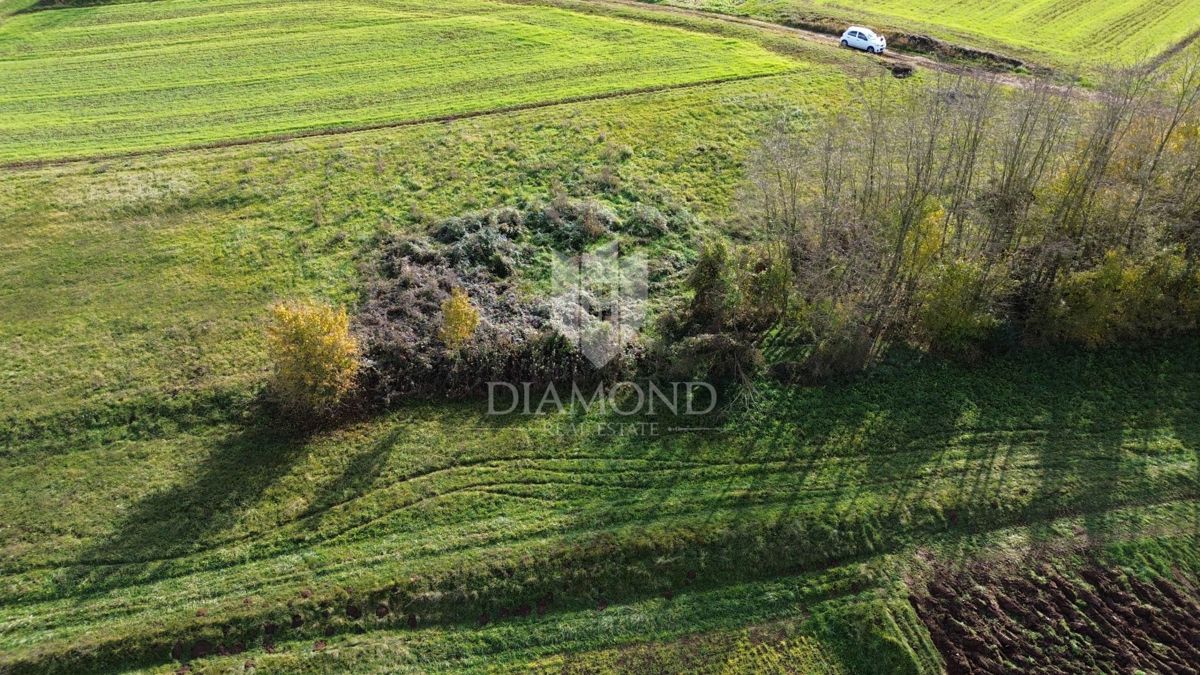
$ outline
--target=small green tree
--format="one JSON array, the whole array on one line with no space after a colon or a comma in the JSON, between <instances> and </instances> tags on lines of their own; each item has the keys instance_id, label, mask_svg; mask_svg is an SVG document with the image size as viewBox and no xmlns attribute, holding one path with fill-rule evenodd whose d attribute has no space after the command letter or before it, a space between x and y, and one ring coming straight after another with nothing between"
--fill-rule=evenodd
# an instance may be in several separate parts
<instances>
[{"instance_id":1,"label":"small green tree","mask_svg":"<svg viewBox=\"0 0 1200 675\"><path fill-rule=\"evenodd\" d=\"M457 349L473 336L479 323L479 312L471 303L469 298L465 292L459 288L454 288L449 299L442 304L443 322L440 331L440 337L449 349Z\"/></svg>"},{"instance_id":2,"label":"small green tree","mask_svg":"<svg viewBox=\"0 0 1200 675\"><path fill-rule=\"evenodd\" d=\"M345 310L318 303L298 302L277 304L272 310L272 320L267 329L267 340L274 367L273 389L283 405L296 414L326 414L336 407L353 388L360 364L360 348L349 329L349 320Z\"/></svg>"},{"instance_id":3,"label":"small green tree","mask_svg":"<svg viewBox=\"0 0 1200 675\"><path fill-rule=\"evenodd\" d=\"M1095 267L1067 274L1057 283L1051 304L1045 313L1046 331L1051 337L1093 346L1109 342L1120 335L1126 326L1127 306L1124 292L1135 284L1138 271L1117 251L1109 251Z\"/></svg>"},{"instance_id":4,"label":"small green tree","mask_svg":"<svg viewBox=\"0 0 1200 675\"><path fill-rule=\"evenodd\" d=\"M981 264L972 261L957 260L932 266L925 274L921 289L917 292L916 333L934 349L952 352L969 352L985 339L989 333L999 325L999 320L990 309L991 297L985 270Z\"/></svg>"}]
</instances>

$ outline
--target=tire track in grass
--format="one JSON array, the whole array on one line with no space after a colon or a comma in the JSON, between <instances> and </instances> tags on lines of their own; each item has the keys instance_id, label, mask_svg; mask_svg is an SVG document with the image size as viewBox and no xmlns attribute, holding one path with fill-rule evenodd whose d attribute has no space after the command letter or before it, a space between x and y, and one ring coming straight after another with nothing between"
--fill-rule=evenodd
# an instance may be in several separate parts
<instances>
[{"instance_id":1,"label":"tire track in grass","mask_svg":"<svg viewBox=\"0 0 1200 675\"><path fill-rule=\"evenodd\" d=\"M845 490L836 486L794 487L774 485L747 492L741 488L720 500L697 501L695 490L679 507L669 510L672 518L688 518L718 508L729 513L738 511L769 510L794 503L797 493L805 493L816 499L823 495L836 495ZM493 481L473 482L397 507L391 514L458 494L473 492L485 492L499 488L560 485L571 488L592 487L607 491L611 490L670 491L670 485L644 487L609 483L575 482L542 478L523 481ZM981 458L962 465L944 468L934 471L911 471L893 479L879 479L856 483L856 487L871 486L885 487L892 484L908 484L919 478L925 480L936 479L942 483L952 482L953 477L978 473L978 464L995 463L994 458ZM1064 467L1042 466L1035 458L1026 457L1025 467L1010 464L1007 469L1011 477L1013 471L1029 472L1033 475L1049 470L1063 471ZM557 501L534 496L515 494L505 489L504 497L535 499L542 502L553 503ZM553 534L558 537L586 532L590 527L579 527L566 530L556 530ZM277 559L289 553L282 551L255 559L261 561ZM156 582L185 577L198 571L193 569L187 573L159 578ZM1085 461L1107 462L1113 459L1105 457L1080 458ZM619 500L613 504L641 504L646 500ZM610 524L616 527L632 522L630 518ZM344 533L322 540L327 544L348 533ZM438 550L437 556L448 555L452 550ZM471 545L454 549L478 548L476 541ZM243 562L225 567L242 567L248 562ZM772 471L769 475L779 477L784 473ZM875 494L881 497L887 497L887 490ZM544 539L545 533L540 532L533 535ZM386 519L390 514L383 514L378 520ZM631 510L630 517L641 517ZM134 564L122 561L113 565ZM1062 463L1072 465L1079 462L1066 461ZM107 590L132 586L120 585ZM521 537L516 541L523 541L529 537ZM211 567L201 571L216 571ZM687 476L679 475L680 481Z\"/></svg>"},{"instance_id":2,"label":"tire track in grass","mask_svg":"<svg viewBox=\"0 0 1200 675\"><path fill-rule=\"evenodd\" d=\"M1149 71L1157 70L1184 51L1200 40L1200 29L1198 29L1180 41L1173 45L1165 51L1152 59L1147 65Z\"/></svg>"},{"instance_id":3,"label":"tire track in grass","mask_svg":"<svg viewBox=\"0 0 1200 675\"><path fill-rule=\"evenodd\" d=\"M517 468L553 473L555 469L536 465L542 462L580 463L591 462L606 464L623 463L654 464L671 464L676 466L657 469L640 468L638 473L653 473L716 470L734 469L741 476L777 475L799 461L820 460L824 464L855 462L898 456L920 451L913 448L920 441L884 451L867 453L849 451L796 456L784 459L761 461L736 461L715 462L615 457L582 454L564 457L543 457L535 454L485 458L450 464L407 474L373 491L325 504L321 508L304 512L294 518L277 522L276 528L298 527L362 500L378 496L384 492L405 488L420 489L412 484L427 480L435 480L445 475L484 468L497 471L507 470L509 464L530 463L535 465ZM219 551L259 537L260 533L250 532L234 538L222 539L210 548L174 555L157 556L134 559L93 559L76 561L68 565L49 565L11 568L5 572L10 574L85 565L125 565L158 563ZM326 539L334 539L348 532L386 518L393 512L408 508L408 504L400 504L372 519L332 533ZM588 472L621 474L630 470L589 467ZM933 435L924 438L926 444ZM569 469L556 472L571 473ZM602 488L607 484L594 484Z\"/></svg>"},{"instance_id":4,"label":"tire track in grass","mask_svg":"<svg viewBox=\"0 0 1200 675\"><path fill-rule=\"evenodd\" d=\"M20 171L73 164L83 162L94 162L167 155L282 142L400 128L447 123L463 120L489 117L590 102L629 97L768 78L783 77L796 74L796 70L788 70L727 77L701 81L652 86L562 98L483 110L369 124L333 127L192 144L163 148L80 155L46 159L0 162L0 171Z\"/></svg>"},{"instance_id":5,"label":"tire track in grass","mask_svg":"<svg viewBox=\"0 0 1200 675\"><path fill-rule=\"evenodd\" d=\"M758 461L731 461L675 460L582 454L558 457L519 454L503 457L482 458L409 473L375 490L326 504L322 507L276 523L275 529L298 529L337 510L347 508L364 499L377 498L384 493L405 488L421 490L415 483L465 471L486 469L497 472L508 470L510 464L528 463L532 466L516 468L546 474L575 475L569 464L596 463L608 466L586 467L589 474L662 474L695 480L700 473L725 472L713 477L726 477L729 471L742 478L785 476L797 463L818 460L823 464L846 464L897 459L905 455L930 451L928 445L944 446L940 452L958 450L961 461L972 462L994 461L993 457L973 457L975 446L996 446L996 436L1035 436L1019 440L1023 445L1052 433L1047 429L1028 429L965 433L957 431L931 434L888 449L867 452L848 450L829 453L799 454L787 458ZM248 533L238 537L224 539L207 548L178 554L132 559L96 559L76 561L68 564L9 568L6 575L84 566L142 565L180 560L196 556L210 555L260 537L262 533ZM395 514L437 497L457 493L457 487L449 492L426 495L416 500L397 504L369 519L329 533L320 540L328 542L391 517ZM1049 471L1077 461L1112 461L1110 457L1076 454L1055 463L1039 462L1038 467ZM654 489L656 484L627 486L612 482L561 481L566 486L609 488ZM918 474L905 474L894 480L872 480L859 485L882 485L911 481ZM1076 433L1080 440L1128 428L1115 428ZM613 463L641 465L666 464L660 468L609 468ZM1005 453L1013 459L1032 454L1018 446ZM818 492L828 488L789 488L793 491ZM543 462L568 467L539 466ZM962 473L969 469L965 467L955 472ZM1153 427L1133 431L1149 431Z\"/></svg>"},{"instance_id":6,"label":"tire track in grass","mask_svg":"<svg viewBox=\"0 0 1200 675\"><path fill-rule=\"evenodd\" d=\"M946 536L976 536L1016 527L1035 527L1045 523L1068 518L1086 517L1108 513L1115 513L1130 509L1158 508L1173 504L1182 504L1196 499L1196 495L1183 495L1164 499L1148 497L1134 500L1111 507L1089 508L1082 504L1077 508L1063 509L1039 514L1027 519L1009 519L988 523L981 523L979 527L957 528L944 535L942 529L916 528L913 533L925 532L936 539ZM147 596L141 604L134 604L131 597L118 597L109 601L115 605L107 610L102 606L87 616L81 616L77 605L64 606L60 611L28 616L30 620L42 621L64 615L83 620L84 625L95 623L97 618L131 616L161 607L161 597ZM340 559L320 568L310 568L309 572L318 572L318 576L330 577L339 569L356 569L364 565L387 561L393 557L390 552L367 557L357 557L352 560ZM280 577L262 581L253 588L243 587L229 590L219 596L205 596L203 603L212 604L222 599L244 597L248 594L279 588L286 585ZM458 548L427 556L419 556L413 559L429 562L451 559L459 554ZM515 540L516 545L540 542L552 544L561 537L529 536ZM909 544L897 544L892 547L867 551L860 554L868 557L894 552ZM699 511L673 515L672 519L660 519L651 522L670 525L674 521L704 513ZM747 505L729 511L752 511L762 505ZM619 532L626 523L606 528L601 532ZM514 549L519 547L506 540L504 548ZM694 519L685 521L695 526ZM61 625L77 625L70 622Z\"/></svg>"},{"instance_id":7,"label":"tire track in grass","mask_svg":"<svg viewBox=\"0 0 1200 675\"><path fill-rule=\"evenodd\" d=\"M172 628L154 625L140 634L126 635L119 643L114 639L101 637L90 650L68 652L69 644L44 643L36 655L30 654L8 662L9 667L31 668L44 659L64 659L74 667L96 666L108 662L114 648L140 663L149 657L153 645L170 644L171 640L190 642L206 632L205 626L228 625L234 636L242 635L273 615L268 602L258 614L205 618ZM820 563L799 561L780 567L782 560L778 560L769 568L739 576L747 579L770 579L802 572L817 571L849 562L868 560L910 549L914 542L894 538L856 553L832 554ZM1081 508L1012 522L989 523L965 529L932 532L924 544L975 538L1012 530L1030 530L1044 527L1051 523L1069 521L1095 513L1095 509ZM405 610L422 614L422 625L455 625L467 620L461 613L485 599L464 597L435 606L404 604ZM1183 503L1180 499L1157 500L1148 498L1103 511L1116 517L1139 510L1153 510ZM310 615L320 607L341 607L340 582L330 578L332 597L314 596L304 604L304 611ZM328 624L327 636L360 632L362 627L359 622ZM654 596L654 589L639 587L617 591L620 599L635 599ZM391 586L386 587L345 589L355 599L373 598ZM289 633L289 639L311 634L324 623L319 619ZM564 597L556 594L556 603L566 602L568 607L579 600L575 593L567 592ZM398 615L389 622L377 622L378 628L399 627L404 618ZM534 555L547 560L557 560L552 546ZM242 593L230 593L217 598L207 598L205 602L236 598ZM517 559L497 558L495 563L518 564ZM340 562L343 566L359 567L363 560ZM913 535L924 532L929 528L915 528ZM460 583L468 583L470 579L462 576Z\"/></svg>"}]
</instances>

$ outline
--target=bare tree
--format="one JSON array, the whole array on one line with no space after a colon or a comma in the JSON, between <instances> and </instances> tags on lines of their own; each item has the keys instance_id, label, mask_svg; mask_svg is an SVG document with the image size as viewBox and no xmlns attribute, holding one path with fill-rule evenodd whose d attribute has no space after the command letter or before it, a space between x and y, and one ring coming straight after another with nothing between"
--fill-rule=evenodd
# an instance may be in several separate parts
<instances>
[{"instance_id":1,"label":"bare tree","mask_svg":"<svg viewBox=\"0 0 1200 675\"><path fill-rule=\"evenodd\" d=\"M1110 175L1111 165L1132 125L1144 108L1153 79L1144 67L1112 69L1107 73L1102 95L1092 109L1087 128L1069 166L1063 185L1056 198L1037 251L1038 260L1033 270L1030 288L1034 296L1045 301L1063 269L1069 269L1078 263L1103 254L1112 244L1092 222L1098 198Z\"/></svg>"},{"instance_id":2,"label":"bare tree","mask_svg":"<svg viewBox=\"0 0 1200 675\"><path fill-rule=\"evenodd\" d=\"M961 254L968 235L967 226L974 203L974 196L981 158L991 126L994 122L998 85L994 79L979 80L961 75L955 81L955 88L962 96L959 114L952 115L950 136L945 151L951 161L945 185L941 188L946 204L941 246L952 245L955 254Z\"/></svg>"},{"instance_id":3,"label":"bare tree","mask_svg":"<svg viewBox=\"0 0 1200 675\"><path fill-rule=\"evenodd\" d=\"M1112 74L1099 96L1078 96L1070 89L1036 82L1018 89L1006 89L994 81L945 74L914 87L885 77L855 81L851 96L858 105L828 117L802 133L790 125L776 125L750 160L749 216L772 235L786 241L796 300L817 355L829 354L820 367L863 367L893 340L917 334L918 321L954 328L1000 312L1019 326L1034 315L1044 318L1056 297L1103 262L1105 254L1126 242L1182 243L1188 251L1189 271L1200 259L1200 57L1190 57L1163 77L1139 68ZM1154 266L1156 246L1148 246L1131 265ZM1156 96L1156 87L1169 80L1167 103Z\"/></svg>"},{"instance_id":4,"label":"bare tree","mask_svg":"<svg viewBox=\"0 0 1200 675\"><path fill-rule=\"evenodd\" d=\"M1138 187L1136 200L1128 219L1125 245L1128 250L1133 247L1140 232L1140 220L1162 166L1168 148L1184 123L1195 115L1200 106L1200 47L1194 46L1182 56L1178 65L1155 80L1166 93L1165 106L1159 107L1152 133L1152 151L1149 159L1138 173Z\"/></svg>"},{"instance_id":5,"label":"bare tree","mask_svg":"<svg viewBox=\"0 0 1200 675\"><path fill-rule=\"evenodd\" d=\"M990 181L980 197L980 206L986 218L985 250L991 260L1007 253L1022 234L1022 224L1026 222L1038 188L1055 160L1060 156L1063 142L1072 118L1072 104L1070 95L1047 83L1039 82L1032 86L1010 94L1005 104L1010 113L1001 121L993 142L995 159L990 171Z\"/></svg>"}]
</instances>

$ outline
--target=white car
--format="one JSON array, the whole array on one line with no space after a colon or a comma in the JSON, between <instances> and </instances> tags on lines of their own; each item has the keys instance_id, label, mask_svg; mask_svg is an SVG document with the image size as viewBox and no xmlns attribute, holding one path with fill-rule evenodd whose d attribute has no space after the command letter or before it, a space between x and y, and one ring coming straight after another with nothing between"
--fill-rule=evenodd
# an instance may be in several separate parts
<instances>
[{"instance_id":1,"label":"white car","mask_svg":"<svg viewBox=\"0 0 1200 675\"><path fill-rule=\"evenodd\" d=\"M852 26L841 36L841 45L875 54L881 54L886 51L887 44L886 39L868 28Z\"/></svg>"}]
</instances>

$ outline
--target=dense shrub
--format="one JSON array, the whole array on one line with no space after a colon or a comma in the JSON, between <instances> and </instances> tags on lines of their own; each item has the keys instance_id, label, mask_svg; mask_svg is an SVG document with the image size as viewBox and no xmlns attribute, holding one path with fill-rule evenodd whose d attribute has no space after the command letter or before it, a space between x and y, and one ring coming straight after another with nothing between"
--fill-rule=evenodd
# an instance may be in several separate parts
<instances>
[{"instance_id":1,"label":"dense shrub","mask_svg":"<svg viewBox=\"0 0 1200 675\"><path fill-rule=\"evenodd\" d=\"M562 199L553 212L557 225L546 218L551 207L536 205L527 210L503 209L455 217L434 225L432 239L398 236L382 242L375 272L366 285L365 299L355 322L369 366L365 379L371 397L384 405L407 398L462 398L485 393L488 381L544 383L614 376L631 368L638 355L634 344L601 371L592 367L554 322L555 306L563 299L522 297L511 277L516 268L508 261L530 260L545 252L549 243L571 246L585 218L615 219L610 210L595 203Z\"/></svg>"},{"instance_id":2,"label":"dense shrub","mask_svg":"<svg viewBox=\"0 0 1200 675\"><path fill-rule=\"evenodd\" d=\"M877 338L862 328L860 308L828 299L822 299L814 302L800 300L795 308L785 319L790 335L800 335L804 348L802 361L791 364L785 379L809 382L818 382L858 371L867 363L877 349Z\"/></svg>"},{"instance_id":3,"label":"dense shrub","mask_svg":"<svg viewBox=\"0 0 1200 675\"><path fill-rule=\"evenodd\" d=\"M740 330L760 335L775 325L778 320L788 312L792 294L793 274L784 248L772 245L763 247L751 247L740 249L733 260L735 297L733 301L733 322Z\"/></svg>"},{"instance_id":4,"label":"dense shrub","mask_svg":"<svg viewBox=\"0 0 1200 675\"><path fill-rule=\"evenodd\" d=\"M691 379L698 378L713 384L744 384L764 366L764 358L758 346L744 336L726 332L682 336L666 343L662 346L664 358L662 370L658 373L668 379Z\"/></svg>"},{"instance_id":5,"label":"dense shrub","mask_svg":"<svg viewBox=\"0 0 1200 675\"><path fill-rule=\"evenodd\" d=\"M604 376L594 371L569 341L553 327L548 303L523 300L512 289L495 284L492 278L461 274L444 261L429 263L407 262L392 265L397 272L389 276L380 275L369 282L366 300L355 321L370 364L367 383L373 398L386 405L407 398L460 398L483 394L489 381L526 382L542 383ZM446 350L444 308L463 304L454 300L455 288L467 297L478 322L470 337L459 342L454 350Z\"/></svg>"},{"instance_id":6,"label":"dense shrub","mask_svg":"<svg viewBox=\"0 0 1200 675\"><path fill-rule=\"evenodd\" d=\"M1110 252L1097 267L1066 274L1055 287L1055 291L1037 318L1045 335L1057 339L1080 342L1091 345L1101 344L1114 338L1123 331L1127 323L1125 297L1135 281L1137 273L1126 264L1118 253Z\"/></svg>"},{"instance_id":7,"label":"dense shrub","mask_svg":"<svg viewBox=\"0 0 1200 675\"><path fill-rule=\"evenodd\" d=\"M730 321L736 300L732 266L728 246L722 241L711 241L704 244L688 279L688 287L692 294L685 320L686 324L682 329L695 334L712 333L722 331Z\"/></svg>"},{"instance_id":8,"label":"dense shrub","mask_svg":"<svg viewBox=\"0 0 1200 675\"><path fill-rule=\"evenodd\" d=\"M392 236L382 240L355 324L368 365L363 379L370 397L382 405L407 398L462 398L485 393L487 382L579 382L628 376L644 361L644 345L637 339L621 344L614 359L598 370L580 355L580 344L611 328L609 317L592 315L600 299L585 292L559 297L529 297L516 290L544 286L545 278L538 278L556 253L576 254L619 234L644 242L668 235L686 236L697 221L688 209L659 200L654 204L638 202L619 212L605 202L591 199L574 199L560 193L547 202L534 201L523 206L467 213L432 224L429 236ZM708 352L697 355L704 368L743 364L751 371L762 361L754 346L738 335L739 279L745 279L745 294L756 308L745 312L746 321L763 322L765 269L751 265L742 276L736 258L729 269L735 287L718 301L731 303L731 315L717 317L714 336L705 339L695 325L680 334ZM566 317L594 317L585 327L561 320ZM673 257L662 269L677 271L684 265Z\"/></svg>"},{"instance_id":9,"label":"dense shrub","mask_svg":"<svg viewBox=\"0 0 1200 675\"><path fill-rule=\"evenodd\" d=\"M1196 329L1199 320L1200 280L1179 251L1164 252L1145 262L1136 262L1116 251L1109 251L1096 266L1065 275L1055 286L1051 301L1034 319L1044 338L1095 345L1142 335L1163 335Z\"/></svg>"},{"instance_id":10,"label":"dense shrub","mask_svg":"<svg viewBox=\"0 0 1200 675\"><path fill-rule=\"evenodd\" d=\"M620 221L614 210L602 202L594 200L575 200L559 194L548 205L536 205L527 212L526 224L548 248L564 251L581 251L588 244L596 241L616 229Z\"/></svg>"},{"instance_id":11,"label":"dense shrub","mask_svg":"<svg viewBox=\"0 0 1200 675\"><path fill-rule=\"evenodd\" d=\"M653 206L639 203L632 208L629 213L623 220L621 230L629 234L643 238L652 238L667 235L670 231L670 223L667 216Z\"/></svg>"},{"instance_id":12,"label":"dense shrub","mask_svg":"<svg viewBox=\"0 0 1200 675\"><path fill-rule=\"evenodd\" d=\"M760 347L765 334L787 310L791 285L789 272L783 252L770 247L749 247L733 250L721 240L704 243L686 283L690 297L680 301L681 307L664 312L659 322L661 341L657 348L658 368L669 377L701 377L711 382L744 382L761 369L765 362Z\"/></svg>"},{"instance_id":13,"label":"dense shrub","mask_svg":"<svg viewBox=\"0 0 1200 675\"><path fill-rule=\"evenodd\" d=\"M297 415L326 415L333 411L353 389L360 364L360 347L349 331L349 320L345 310L314 303L285 303L274 306L267 334L269 351L274 364L273 391L285 409Z\"/></svg>"},{"instance_id":14,"label":"dense shrub","mask_svg":"<svg viewBox=\"0 0 1200 675\"><path fill-rule=\"evenodd\" d=\"M505 326L501 316L515 311L515 302L507 293L477 275L457 270L440 253L427 261L408 258L388 259L377 276L368 282L366 298L355 321L370 366L366 380L373 397L386 404L410 396L428 397L469 395L477 388L478 380L463 381L458 364L464 361L476 361L481 354L480 344L488 344L492 355L505 350L506 346L525 339L524 330L529 322L522 321L518 327ZM477 338L459 345L459 349L447 350L443 332L443 308L451 302L454 289L459 289L479 311L478 324L473 334ZM392 251L404 251L417 246L397 245Z\"/></svg>"},{"instance_id":15,"label":"dense shrub","mask_svg":"<svg viewBox=\"0 0 1200 675\"><path fill-rule=\"evenodd\" d=\"M1127 316L1133 331L1144 329L1156 335L1166 335L1200 330L1200 267L1190 263L1185 247L1179 246L1159 253L1145 264L1139 266L1137 284L1127 295Z\"/></svg>"},{"instance_id":16,"label":"dense shrub","mask_svg":"<svg viewBox=\"0 0 1200 675\"><path fill-rule=\"evenodd\" d=\"M436 240L447 245L446 258L457 268L470 271L480 269L502 278L510 276L525 256L514 241L521 235L525 214L515 209L505 208L469 214L444 220L435 227L433 235Z\"/></svg>"},{"instance_id":17,"label":"dense shrub","mask_svg":"<svg viewBox=\"0 0 1200 675\"><path fill-rule=\"evenodd\" d=\"M934 266L927 275L917 299L917 312L915 328L921 340L937 350L961 353L972 349L981 343L999 325L1000 320L989 301L993 296L984 267L975 262L958 260Z\"/></svg>"}]
</instances>

